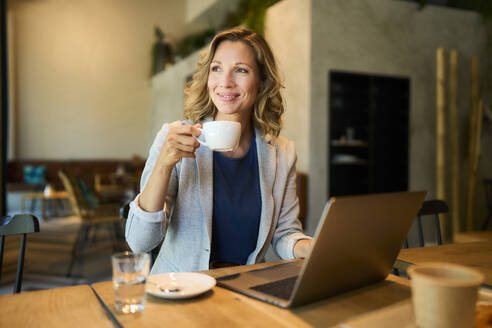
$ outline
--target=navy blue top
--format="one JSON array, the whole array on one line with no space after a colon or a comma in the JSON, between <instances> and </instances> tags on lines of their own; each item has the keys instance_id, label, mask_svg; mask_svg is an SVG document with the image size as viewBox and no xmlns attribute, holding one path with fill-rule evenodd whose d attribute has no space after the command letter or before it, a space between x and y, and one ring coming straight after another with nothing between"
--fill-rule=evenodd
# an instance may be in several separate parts
<instances>
[{"instance_id":1,"label":"navy blue top","mask_svg":"<svg viewBox=\"0 0 492 328\"><path fill-rule=\"evenodd\" d=\"M259 180L259 171L254 131L248 153L241 158L229 158L218 152L213 152L213 221L211 262L226 262L240 265L246 264L248 256L256 249L261 212L261 194Z\"/></svg>"}]
</instances>

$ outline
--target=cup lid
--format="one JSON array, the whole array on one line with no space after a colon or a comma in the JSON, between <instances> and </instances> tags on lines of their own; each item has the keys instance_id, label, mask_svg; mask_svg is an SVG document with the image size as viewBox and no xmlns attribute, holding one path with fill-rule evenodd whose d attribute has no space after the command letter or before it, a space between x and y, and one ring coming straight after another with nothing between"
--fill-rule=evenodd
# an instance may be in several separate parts
<instances>
[{"instance_id":1,"label":"cup lid","mask_svg":"<svg viewBox=\"0 0 492 328\"><path fill-rule=\"evenodd\" d=\"M407 272L411 279L423 279L436 284L460 287L464 287L480 285L484 279L484 274L473 268L452 263L442 262L427 262L420 264L410 266Z\"/></svg>"}]
</instances>

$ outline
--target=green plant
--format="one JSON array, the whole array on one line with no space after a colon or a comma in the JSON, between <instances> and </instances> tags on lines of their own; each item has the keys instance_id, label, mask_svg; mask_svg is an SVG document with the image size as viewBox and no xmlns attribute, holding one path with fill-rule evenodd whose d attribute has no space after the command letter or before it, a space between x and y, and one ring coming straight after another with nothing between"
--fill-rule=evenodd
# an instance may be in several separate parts
<instances>
[{"instance_id":1,"label":"green plant","mask_svg":"<svg viewBox=\"0 0 492 328\"><path fill-rule=\"evenodd\" d=\"M446 6L451 7L463 9L472 10L479 12L485 20L489 20L492 16L492 0L448 0ZM419 10L423 9L431 1L427 0L413 0L419 4Z\"/></svg>"},{"instance_id":2,"label":"green plant","mask_svg":"<svg viewBox=\"0 0 492 328\"><path fill-rule=\"evenodd\" d=\"M261 35L264 35L264 27L266 12L267 9L274 4L281 0L241 0L237 8L236 12L230 13L226 19L224 23L224 28L230 28L235 26L242 25L252 30Z\"/></svg>"},{"instance_id":3,"label":"green plant","mask_svg":"<svg viewBox=\"0 0 492 328\"><path fill-rule=\"evenodd\" d=\"M184 39L180 40L177 44L175 56L179 56L179 57L183 58L206 45L213 37L216 32L212 29L208 29L197 33L186 36Z\"/></svg>"},{"instance_id":4,"label":"green plant","mask_svg":"<svg viewBox=\"0 0 492 328\"><path fill-rule=\"evenodd\" d=\"M473 8L482 14L482 15L486 21L490 20L492 17L492 1L488 0L470 0L470 4L471 3Z\"/></svg>"},{"instance_id":5,"label":"green plant","mask_svg":"<svg viewBox=\"0 0 492 328\"><path fill-rule=\"evenodd\" d=\"M264 35L264 27L266 11L270 6L282 0L241 0L238 5L236 10L228 14L223 22L218 29L221 30L238 26L243 26L252 30L261 35ZM174 55L176 57L184 58L195 51L205 46L212 39L216 32L214 29L208 29L197 33L189 35L177 42Z\"/></svg>"}]
</instances>

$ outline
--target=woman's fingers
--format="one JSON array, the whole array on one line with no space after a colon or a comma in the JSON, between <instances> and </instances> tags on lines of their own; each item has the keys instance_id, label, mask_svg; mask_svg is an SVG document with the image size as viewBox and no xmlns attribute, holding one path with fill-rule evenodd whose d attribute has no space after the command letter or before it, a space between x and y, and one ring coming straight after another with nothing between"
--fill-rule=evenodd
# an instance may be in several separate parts
<instances>
[{"instance_id":1,"label":"woman's fingers","mask_svg":"<svg viewBox=\"0 0 492 328\"><path fill-rule=\"evenodd\" d=\"M165 141L169 141L171 143L178 145L190 146L194 148L198 148L199 144L195 137L187 135L171 134L169 134L167 140Z\"/></svg>"},{"instance_id":2,"label":"woman's fingers","mask_svg":"<svg viewBox=\"0 0 492 328\"><path fill-rule=\"evenodd\" d=\"M180 151L182 159L183 158L195 158L195 154L194 152Z\"/></svg>"},{"instance_id":3,"label":"woman's fingers","mask_svg":"<svg viewBox=\"0 0 492 328\"><path fill-rule=\"evenodd\" d=\"M201 124L189 125L191 124L184 124L180 121L171 123L168 128L168 134L165 142L162 147L160 156L162 164L166 166L173 166L182 158L195 158L195 151L200 145L196 139L201 133Z\"/></svg>"},{"instance_id":4,"label":"woman's fingers","mask_svg":"<svg viewBox=\"0 0 492 328\"><path fill-rule=\"evenodd\" d=\"M186 152L194 152L198 146L195 144L198 144L199 143L195 141L197 140L191 141L193 143L189 144L187 144L179 141L178 139L174 145L178 150Z\"/></svg>"},{"instance_id":5,"label":"woman's fingers","mask_svg":"<svg viewBox=\"0 0 492 328\"><path fill-rule=\"evenodd\" d=\"M193 125L187 124L182 125L181 122L175 122L170 125L169 126L169 133L172 133L180 135L185 135L198 137L201 133L200 128L201 128L201 124L197 124Z\"/></svg>"},{"instance_id":6,"label":"woman's fingers","mask_svg":"<svg viewBox=\"0 0 492 328\"><path fill-rule=\"evenodd\" d=\"M199 123L194 125L186 124L184 125L179 121L172 124L169 129L168 139L173 142L177 145L190 146L194 148L192 150L188 147L180 148L181 150L188 151L193 151L200 146L200 145L196 138L200 136L201 132L201 124Z\"/></svg>"},{"instance_id":7,"label":"woman's fingers","mask_svg":"<svg viewBox=\"0 0 492 328\"><path fill-rule=\"evenodd\" d=\"M185 146L171 142L167 141L163 145L160 156L160 161L164 166L168 167L172 167L182 158L193 158L195 157L193 148L191 151L181 149Z\"/></svg>"}]
</instances>

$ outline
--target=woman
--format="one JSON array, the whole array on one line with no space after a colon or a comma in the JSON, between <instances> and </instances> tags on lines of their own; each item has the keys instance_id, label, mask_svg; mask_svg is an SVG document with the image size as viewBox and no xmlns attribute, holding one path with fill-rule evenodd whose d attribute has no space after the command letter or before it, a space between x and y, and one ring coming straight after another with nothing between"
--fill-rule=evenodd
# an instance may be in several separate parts
<instances>
[{"instance_id":1,"label":"woman","mask_svg":"<svg viewBox=\"0 0 492 328\"><path fill-rule=\"evenodd\" d=\"M197 65L198 69L185 91L185 117L188 121L164 124L152 145L141 180L141 192L131 204L126 229L127 242L133 251L149 251L163 242L151 273L204 270L215 267L262 262L270 243L282 259L305 258L311 243L311 238L304 235L298 218L299 208L295 183L296 174L295 170L296 154L292 143L279 136L281 119L284 109L280 92L281 86L272 52L264 39L250 30L239 28L218 33ZM194 139L200 137L201 124L211 120L241 122L241 135L238 147L232 151L219 153L202 146Z\"/></svg>"}]
</instances>

